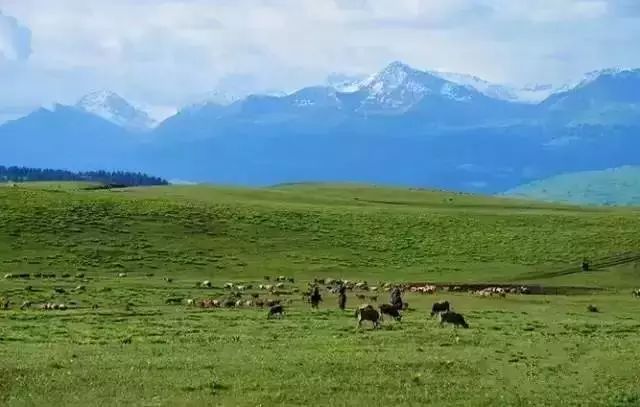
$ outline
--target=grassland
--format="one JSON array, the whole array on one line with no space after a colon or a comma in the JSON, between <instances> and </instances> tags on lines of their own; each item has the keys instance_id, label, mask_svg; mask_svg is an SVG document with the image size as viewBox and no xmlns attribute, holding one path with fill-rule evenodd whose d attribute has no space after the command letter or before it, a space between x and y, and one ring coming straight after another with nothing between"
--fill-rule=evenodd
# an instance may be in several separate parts
<instances>
[{"instance_id":1,"label":"grassland","mask_svg":"<svg viewBox=\"0 0 640 407\"><path fill-rule=\"evenodd\" d=\"M31 279L0 279L0 295L18 305L24 300L73 304L69 311L0 310L0 405L19 406L156 405L160 406L378 405L516 406L567 405L640 406L637 339L640 328L640 301L630 297L630 288L640 285L636 265L542 279L551 270L579 264L583 256L598 257L638 249L640 241L640 218L636 209L582 208L436 192L358 186L292 185L260 190L215 187L163 187L89 192L80 185L37 185L0 188L0 274L30 273ZM322 310L312 312L295 291L315 277L345 278L370 281L489 282L537 283L552 286L585 286L602 289L577 295L521 296L482 298L460 293L440 293L435 296L407 295L411 308L402 323L385 321L382 331L356 331L352 311L337 311L336 298L326 293ZM168 298L214 298L226 295L223 282L262 283L264 276L293 275L297 282L286 286L282 297L291 301L285 320L267 321L264 309L204 309L164 304ZM472 325L468 331L440 327L426 316L431 301L447 297ZM213 289L195 288L201 280L212 280ZM586 313L587 304L597 304L601 313ZM42 272L55 274L56 278L35 278ZM349 308L360 302L351 294Z\"/></svg>"}]
</instances>

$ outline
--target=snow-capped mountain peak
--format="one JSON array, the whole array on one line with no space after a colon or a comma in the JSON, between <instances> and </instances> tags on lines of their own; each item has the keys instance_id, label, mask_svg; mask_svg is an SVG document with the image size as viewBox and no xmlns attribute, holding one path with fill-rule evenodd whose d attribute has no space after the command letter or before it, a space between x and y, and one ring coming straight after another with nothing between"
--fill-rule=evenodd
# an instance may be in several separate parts
<instances>
[{"instance_id":1,"label":"snow-capped mountain peak","mask_svg":"<svg viewBox=\"0 0 640 407\"><path fill-rule=\"evenodd\" d=\"M102 90L90 93L84 96L76 103L75 107L86 112L100 117L117 125L133 131L142 131L149 130L156 122L145 112L133 106L123 98L117 94L110 91Z\"/></svg>"}]
</instances>

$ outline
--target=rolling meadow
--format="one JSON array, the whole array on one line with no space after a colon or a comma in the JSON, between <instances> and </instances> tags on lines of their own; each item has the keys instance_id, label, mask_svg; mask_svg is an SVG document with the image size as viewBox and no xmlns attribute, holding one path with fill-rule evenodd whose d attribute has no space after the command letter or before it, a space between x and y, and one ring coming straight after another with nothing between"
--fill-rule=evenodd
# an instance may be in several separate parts
<instances>
[{"instance_id":1,"label":"rolling meadow","mask_svg":"<svg viewBox=\"0 0 640 407\"><path fill-rule=\"evenodd\" d=\"M0 296L8 306L0 311L0 405L13 406L301 406L340 405L531 406L640 406L640 300L630 294L640 286L640 270L636 260L580 273L580 261L637 252L640 242L640 210L570 206L445 192L357 185L295 184L259 189L201 186L176 186L91 190L83 183L26 183L0 187ZM477 296L470 292L439 290L433 295L404 292L409 306L401 323L385 318L381 329L357 328L353 310L363 302L387 303L389 294L380 288L385 284L432 283L442 287L501 284L542 288L544 295ZM380 289L348 292L347 311L337 308L337 296L323 287L320 310L312 310L301 295L311 281L330 278L365 282ZM232 296L246 300L279 298L285 305L284 319L267 319L267 310L256 306L203 309L187 301ZM442 328L429 314L433 302L446 299L469 321L470 329ZM280 276L291 278L276 291L259 288ZM65 303L66 310L41 310L42 303ZM250 287L239 292L224 286L229 283Z\"/></svg>"}]
</instances>

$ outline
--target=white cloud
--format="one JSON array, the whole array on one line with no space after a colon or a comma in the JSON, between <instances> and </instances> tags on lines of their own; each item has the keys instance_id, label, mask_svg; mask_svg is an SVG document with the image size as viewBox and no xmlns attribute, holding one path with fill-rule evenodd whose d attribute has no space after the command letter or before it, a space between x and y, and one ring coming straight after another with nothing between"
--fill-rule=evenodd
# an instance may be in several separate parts
<instances>
[{"instance_id":1,"label":"white cloud","mask_svg":"<svg viewBox=\"0 0 640 407\"><path fill-rule=\"evenodd\" d=\"M24 63L3 68L0 77L0 89L10 88L17 93L0 95L0 105L14 97L16 105L72 101L84 93L97 88L112 89L139 103L163 107L181 104L193 95L219 88L228 91L290 90L321 81L329 72L367 73L378 69L391 60L402 60L417 67L471 73L496 81L521 82L567 80L584 72L611 65L640 66L640 54L636 51L640 38L640 9L634 0L111 0L0 0L1 21L10 21L22 35L8 43L0 21L0 52ZM30 47L23 47L30 29L33 36Z\"/></svg>"},{"instance_id":2,"label":"white cloud","mask_svg":"<svg viewBox=\"0 0 640 407\"><path fill-rule=\"evenodd\" d=\"M31 53L31 31L27 28L19 24L19 22L14 18L3 14L0 9L0 57L9 60L24 60L28 59Z\"/></svg>"}]
</instances>

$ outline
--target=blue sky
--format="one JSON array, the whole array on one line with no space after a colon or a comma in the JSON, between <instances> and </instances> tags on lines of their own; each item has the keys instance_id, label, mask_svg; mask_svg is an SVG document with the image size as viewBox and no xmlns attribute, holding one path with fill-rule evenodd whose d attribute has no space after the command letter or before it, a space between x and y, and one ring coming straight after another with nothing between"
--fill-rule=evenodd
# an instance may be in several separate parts
<instances>
[{"instance_id":1,"label":"blue sky","mask_svg":"<svg viewBox=\"0 0 640 407\"><path fill-rule=\"evenodd\" d=\"M321 83L330 72L371 73L393 60L401 60L415 67L475 74L491 81L521 84L536 82L561 83L578 77L584 72L612 66L640 67L640 0L4 0L0 1L0 114L56 102L71 103L83 94L96 89L111 89L159 114L165 114L198 95L213 90L240 93L273 90L292 90L305 85Z\"/></svg>"}]
</instances>

